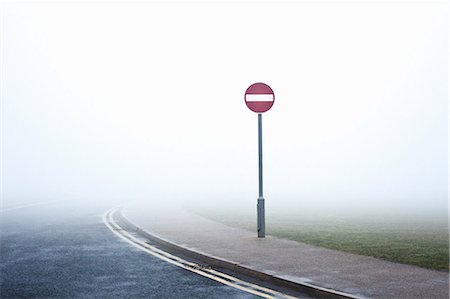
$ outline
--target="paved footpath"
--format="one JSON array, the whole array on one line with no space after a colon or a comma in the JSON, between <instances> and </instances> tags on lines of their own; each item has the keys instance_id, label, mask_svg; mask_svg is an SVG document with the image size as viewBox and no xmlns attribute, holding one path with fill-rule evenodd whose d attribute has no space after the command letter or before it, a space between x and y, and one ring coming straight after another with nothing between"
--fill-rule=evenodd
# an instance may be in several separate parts
<instances>
[{"instance_id":1,"label":"paved footpath","mask_svg":"<svg viewBox=\"0 0 450 299\"><path fill-rule=\"evenodd\" d=\"M359 297L376 298L449 298L449 276L447 272L429 270L414 266L385 261L369 257L332 250L274 237L269 236L264 239L258 239L255 233L241 229L233 228L188 212L175 206L160 206L150 207L134 203L123 208L123 215L139 227L159 237L186 248L214 257L232 262L252 269L295 282L308 284L351 294Z\"/></svg>"}]
</instances>

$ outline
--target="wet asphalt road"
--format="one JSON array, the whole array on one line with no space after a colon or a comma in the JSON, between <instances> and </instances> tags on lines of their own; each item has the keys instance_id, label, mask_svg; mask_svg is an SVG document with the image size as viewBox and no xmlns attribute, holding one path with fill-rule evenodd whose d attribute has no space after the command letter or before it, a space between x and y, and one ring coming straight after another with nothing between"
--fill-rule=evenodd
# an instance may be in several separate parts
<instances>
[{"instance_id":1,"label":"wet asphalt road","mask_svg":"<svg viewBox=\"0 0 450 299\"><path fill-rule=\"evenodd\" d=\"M256 298L255 296L222 284L170 264L139 250L114 235L102 222L102 215L111 205L92 204L86 205L65 203L48 204L0 212L1 221L0 234L0 298L71 298L75 297L88 298L212 298Z\"/></svg>"}]
</instances>

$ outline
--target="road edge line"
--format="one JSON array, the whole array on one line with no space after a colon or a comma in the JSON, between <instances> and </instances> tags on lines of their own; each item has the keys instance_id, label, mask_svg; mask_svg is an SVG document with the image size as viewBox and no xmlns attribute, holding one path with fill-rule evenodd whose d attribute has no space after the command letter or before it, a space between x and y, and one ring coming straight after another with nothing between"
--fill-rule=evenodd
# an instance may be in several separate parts
<instances>
[{"instance_id":1,"label":"road edge line","mask_svg":"<svg viewBox=\"0 0 450 299\"><path fill-rule=\"evenodd\" d=\"M282 293L278 291L262 287L258 285L247 282L209 268L205 268L200 265L182 259L138 239L116 222L113 218L113 216L117 209L113 208L103 214L102 219L104 224L117 236L133 246L164 261L184 269L226 285L254 295L263 298L269 299L280 298L284 298L288 299L293 298L297 298L290 295ZM143 239L149 240L145 236Z\"/></svg>"},{"instance_id":2,"label":"road edge line","mask_svg":"<svg viewBox=\"0 0 450 299\"><path fill-rule=\"evenodd\" d=\"M223 259L182 246L143 229L125 217L122 212L122 209L118 209L114 215L127 226L135 232L143 237L147 238L163 247L190 257L209 265L223 268L234 271L241 274L266 281L272 283L298 291L305 292L308 294L321 298L340 299L366 299L366 297L351 294L306 283L302 283L296 282L260 271Z\"/></svg>"}]
</instances>

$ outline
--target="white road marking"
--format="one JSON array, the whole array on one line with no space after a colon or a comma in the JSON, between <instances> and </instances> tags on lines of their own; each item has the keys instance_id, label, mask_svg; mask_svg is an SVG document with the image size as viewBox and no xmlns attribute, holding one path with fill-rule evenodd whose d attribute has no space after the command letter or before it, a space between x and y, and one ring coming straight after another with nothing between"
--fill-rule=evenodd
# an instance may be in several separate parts
<instances>
[{"instance_id":1,"label":"white road marking","mask_svg":"<svg viewBox=\"0 0 450 299\"><path fill-rule=\"evenodd\" d=\"M51 200L53 201L37 202L29 204L19 205L7 208L0 209L0 213L3 212L15 210L20 209L42 205L57 202L60 200Z\"/></svg>"},{"instance_id":2,"label":"white road marking","mask_svg":"<svg viewBox=\"0 0 450 299\"><path fill-rule=\"evenodd\" d=\"M114 208L105 213L103 216L103 222L112 232L132 245L152 255L177 266L224 284L249 293L265 298L297 298L292 296L284 294L274 290L243 281L239 279L218 271L200 266L198 264L187 261L157 248L142 241L128 233L117 224L112 217L112 214L118 210Z\"/></svg>"}]
</instances>

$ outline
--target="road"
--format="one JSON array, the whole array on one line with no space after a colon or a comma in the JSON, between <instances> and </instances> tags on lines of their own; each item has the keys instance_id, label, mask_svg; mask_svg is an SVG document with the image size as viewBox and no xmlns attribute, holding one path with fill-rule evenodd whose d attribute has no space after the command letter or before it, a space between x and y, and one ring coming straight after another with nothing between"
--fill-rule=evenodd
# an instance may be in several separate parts
<instances>
[{"instance_id":1,"label":"road","mask_svg":"<svg viewBox=\"0 0 450 299\"><path fill-rule=\"evenodd\" d=\"M112 205L99 203L81 204L65 202L52 202L47 204L25 206L21 208L5 209L1 213L0 254L1 258L0 298L36 298L61 297L136 298L140 297L153 298L258 298L255 296L175 266L142 251L122 240L110 231L102 221L102 215Z\"/></svg>"}]
</instances>

